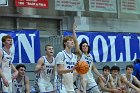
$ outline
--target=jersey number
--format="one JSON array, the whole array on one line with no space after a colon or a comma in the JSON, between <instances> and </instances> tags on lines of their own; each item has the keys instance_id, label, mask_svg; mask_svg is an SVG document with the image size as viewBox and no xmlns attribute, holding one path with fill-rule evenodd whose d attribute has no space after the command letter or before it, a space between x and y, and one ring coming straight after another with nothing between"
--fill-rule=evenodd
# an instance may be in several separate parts
<instances>
[{"instance_id":1,"label":"jersey number","mask_svg":"<svg viewBox=\"0 0 140 93\"><path fill-rule=\"evenodd\" d=\"M69 69L73 68L73 66L67 66L68 70ZM70 72L73 73L73 71Z\"/></svg>"}]
</instances>

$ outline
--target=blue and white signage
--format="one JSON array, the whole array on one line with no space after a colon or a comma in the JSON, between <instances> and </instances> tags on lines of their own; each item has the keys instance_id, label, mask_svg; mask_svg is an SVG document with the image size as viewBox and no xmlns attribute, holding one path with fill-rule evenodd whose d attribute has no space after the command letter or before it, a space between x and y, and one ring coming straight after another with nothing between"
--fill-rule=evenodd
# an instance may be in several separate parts
<instances>
[{"instance_id":1,"label":"blue and white signage","mask_svg":"<svg viewBox=\"0 0 140 93\"><path fill-rule=\"evenodd\" d=\"M136 58L140 58L140 34L132 33L125 33L109 32L77 32L77 37L79 44L82 40L86 40L89 44L91 49L91 52L89 52L93 55L94 61L95 62L123 62L127 61L126 62L135 60ZM64 32L64 36L68 35L72 35L72 32L66 31Z\"/></svg>"},{"instance_id":2,"label":"blue and white signage","mask_svg":"<svg viewBox=\"0 0 140 93\"><path fill-rule=\"evenodd\" d=\"M14 60L13 58L13 63L36 63L40 56L40 44L39 31L35 30L24 30L10 31L6 31L0 30L0 39L3 38L1 37L8 34L12 36L13 40L13 44L11 48L11 50L13 54ZM0 42L0 47L2 47L2 44L1 39Z\"/></svg>"}]
</instances>

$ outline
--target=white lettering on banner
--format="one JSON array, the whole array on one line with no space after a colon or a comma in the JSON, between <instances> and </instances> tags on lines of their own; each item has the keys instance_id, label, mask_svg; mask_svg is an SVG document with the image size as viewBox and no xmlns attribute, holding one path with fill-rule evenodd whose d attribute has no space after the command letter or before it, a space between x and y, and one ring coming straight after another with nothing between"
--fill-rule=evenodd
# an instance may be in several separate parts
<instances>
[{"instance_id":1,"label":"white lettering on banner","mask_svg":"<svg viewBox=\"0 0 140 93\"><path fill-rule=\"evenodd\" d=\"M108 55L108 46L106 41L104 37L100 35L98 35L94 38L93 43L93 53L95 57L95 60L98 62L102 61L100 62L106 62ZM101 40L102 45L103 49L102 47L103 51L103 58L104 59L100 60L99 52L98 49L99 51L98 46L99 40Z\"/></svg>"},{"instance_id":2,"label":"white lettering on banner","mask_svg":"<svg viewBox=\"0 0 140 93\"><path fill-rule=\"evenodd\" d=\"M116 38L116 36L108 36L109 40L110 40L111 52L111 61L114 62L122 62L123 60L123 55L122 54L124 53L120 52L120 54L119 59L117 61L116 54L116 47L114 46L116 46L115 42Z\"/></svg>"},{"instance_id":3,"label":"white lettering on banner","mask_svg":"<svg viewBox=\"0 0 140 93\"><path fill-rule=\"evenodd\" d=\"M117 56L116 50L116 46L119 46L117 45L116 45L116 41L117 37L115 36L108 36L109 41L110 51L109 51L109 48L106 40L102 35L98 35L94 37L93 40L93 55L96 62L106 62L109 55L109 52L110 52L111 56L110 54L111 57L110 58L111 62L123 62L124 60L127 61L135 60L138 56L137 53L132 54L131 51L131 46L130 46L131 44L130 39L131 41L131 36L123 36L124 42L124 50L126 51L119 51L119 53ZM79 35L77 39L79 42L80 43L84 38L88 43L89 45L89 37L85 35ZM99 47L99 43L101 43L101 45L100 49L102 49L101 51L102 53L98 53L100 52ZM140 49L140 37L137 37L139 41L139 51ZM103 56L101 60L101 56L100 54L102 54L102 55ZM134 55L134 57L133 57L130 55ZM125 56L126 60L124 58ZM117 57L118 55L118 59Z\"/></svg>"},{"instance_id":4,"label":"white lettering on banner","mask_svg":"<svg viewBox=\"0 0 140 93\"><path fill-rule=\"evenodd\" d=\"M89 37L88 37L85 35L80 35L80 37L79 35L77 39L79 44L80 44L83 39L85 39L88 43L89 45Z\"/></svg>"},{"instance_id":5,"label":"white lettering on banner","mask_svg":"<svg viewBox=\"0 0 140 93\"><path fill-rule=\"evenodd\" d=\"M24 61L24 59L22 60L22 58L21 58L21 43L23 46L25 50L26 53L27 53L27 55L31 63L34 63L35 62L35 54L34 54L34 36L35 36L35 34L29 34L30 37L31 37L31 45L30 44L25 34L16 34L17 37L18 37L18 46L19 46L19 63L22 63L22 61ZM31 46L32 45L32 46Z\"/></svg>"},{"instance_id":6,"label":"white lettering on banner","mask_svg":"<svg viewBox=\"0 0 140 93\"><path fill-rule=\"evenodd\" d=\"M131 55L130 48L130 42L131 36L123 36L123 37L125 41L125 46L126 52L125 50L126 54L126 61L130 61L132 59L130 53ZM137 57L136 52L133 59L134 61Z\"/></svg>"},{"instance_id":7,"label":"white lettering on banner","mask_svg":"<svg viewBox=\"0 0 140 93\"><path fill-rule=\"evenodd\" d=\"M109 40L110 40L111 52L111 59L112 61L116 61L117 60L116 57L116 51L115 44L116 36L108 36Z\"/></svg>"},{"instance_id":8,"label":"white lettering on banner","mask_svg":"<svg viewBox=\"0 0 140 93\"><path fill-rule=\"evenodd\" d=\"M139 51L140 49L140 37L137 37L139 41Z\"/></svg>"}]
</instances>

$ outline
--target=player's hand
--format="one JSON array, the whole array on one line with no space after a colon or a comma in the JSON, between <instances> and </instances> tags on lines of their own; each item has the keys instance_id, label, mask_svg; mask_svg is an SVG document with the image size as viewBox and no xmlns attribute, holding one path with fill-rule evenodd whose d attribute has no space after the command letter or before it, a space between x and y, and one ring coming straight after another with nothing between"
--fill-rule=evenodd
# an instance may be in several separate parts
<instances>
[{"instance_id":1,"label":"player's hand","mask_svg":"<svg viewBox=\"0 0 140 93\"><path fill-rule=\"evenodd\" d=\"M2 78L4 85L4 86L8 87L9 85L8 80L6 78Z\"/></svg>"},{"instance_id":2,"label":"player's hand","mask_svg":"<svg viewBox=\"0 0 140 93\"><path fill-rule=\"evenodd\" d=\"M73 30L74 30L78 27L77 26L74 22L73 26Z\"/></svg>"},{"instance_id":3,"label":"player's hand","mask_svg":"<svg viewBox=\"0 0 140 93\"><path fill-rule=\"evenodd\" d=\"M118 88L119 89L114 89L113 93L122 93L122 90Z\"/></svg>"},{"instance_id":4,"label":"player's hand","mask_svg":"<svg viewBox=\"0 0 140 93\"><path fill-rule=\"evenodd\" d=\"M72 70L76 70L78 67L76 64L72 69Z\"/></svg>"}]
</instances>

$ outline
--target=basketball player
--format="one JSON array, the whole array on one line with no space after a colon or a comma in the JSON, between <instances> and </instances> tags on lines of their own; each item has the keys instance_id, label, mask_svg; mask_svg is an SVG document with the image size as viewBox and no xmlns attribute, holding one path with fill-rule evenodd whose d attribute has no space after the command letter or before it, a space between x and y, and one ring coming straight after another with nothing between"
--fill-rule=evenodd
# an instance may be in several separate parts
<instances>
[{"instance_id":1,"label":"basketball player","mask_svg":"<svg viewBox=\"0 0 140 93\"><path fill-rule=\"evenodd\" d=\"M86 41L82 41L80 44L80 50L79 47L75 31L76 27L77 26L73 25L73 34L75 42L76 50L77 55L79 56L80 60L82 60L86 61L89 65L90 69L89 67L89 71L85 74L86 81L87 79L87 93L100 93L100 90L98 88L97 83L96 83L94 78L93 75L92 71L94 71L97 76L98 76L104 80L104 78L102 76L98 71L93 62L93 58L91 54L90 53L90 47L89 47L87 42Z\"/></svg>"},{"instance_id":2,"label":"basketball player","mask_svg":"<svg viewBox=\"0 0 140 93\"><path fill-rule=\"evenodd\" d=\"M97 80L97 81L101 89L102 93L107 93L111 92L116 93L121 93L121 89L119 88L114 87L113 79L110 73L110 67L106 65L106 66L103 67L103 75L105 79L105 81L103 81L99 76Z\"/></svg>"},{"instance_id":3,"label":"basketball player","mask_svg":"<svg viewBox=\"0 0 140 93\"><path fill-rule=\"evenodd\" d=\"M140 88L137 88L135 85L132 84L134 84L138 85L140 87L140 82L133 74L132 76L133 69L133 65L127 65L126 68L126 74L122 74L121 76L121 80L122 86L124 93L126 92L127 93L136 93L134 92L139 93L140 93Z\"/></svg>"},{"instance_id":4,"label":"basketball player","mask_svg":"<svg viewBox=\"0 0 140 93\"><path fill-rule=\"evenodd\" d=\"M46 45L45 47L46 55L39 58L38 62L35 68L35 73L39 74L38 81L37 81L39 88L40 92L43 93L50 92L48 93L54 92L55 88L54 89L55 85L54 87L55 83L54 85L55 73L55 61L53 56L54 52L54 49L52 45Z\"/></svg>"},{"instance_id":5,"label":"basketball player","mask_svg":"<svg viewBox=\"0 0 140 93\"><path fill-rule=\"evenodd\" d=\"M63 52L59 52L56 57L57 66L57 70L59 75L60 81L61 79L59 87L59 93L75 93L74 88L73 81L74 83L74 76L78 74L75 74L74 69L75 71L76 67L75 65L77 61L77 59L76 55L71 52L72 47L73 49L74 44L73 37L71 36L67 36L63 38L63 46L64 50L61 51ZM82 81L85 81L83 80L85 79L81 78Z\"/></svg>"},{"instance_id":6,"label":"basketball player","mask_svg":"<svg viewBox=\"0 0 140 93\"><path fill-rule=\"evenodd\" d=\"M30 87L29 80L28 76L25 76L25 72L26 68L24 64L18 64L16 67L17 71L18 69L18 74L17 78L13 80L13 93L30 93Z\"/></svg>"},{"instance_id":7,"label":"basketball player","mask_svg":"<svg viewBox=\"0 0 140 93\"><path fill-rule=\"evenodd\" d=\"M111 69L111 76L113 77L113 81L115 88L121 87L120 74L119 76L120 68L117 66L112 66Z\"/></svg>"},{"instance_id":8,"label":"basketball player","mask_svg":"<svg viewBox=\"0 0 140 93\"><path fill-rule=\"evenodd\" d=\"M18 73L18 72L12 63L13 57L12 59L12 54L10 50L10 49L12 45L12 37L9 35L5 35L7 36L3 36L2 39L2 44L3 46L0 50L0 62L1 66L0 69L2 70L1 74L2 80L1 79L2 83L2 89L3 93L12 93L12 79L15 79L17 77ZM14 72L12 76L11 70L14 70L12 71Z\"/></svg>"}]
</instances>

